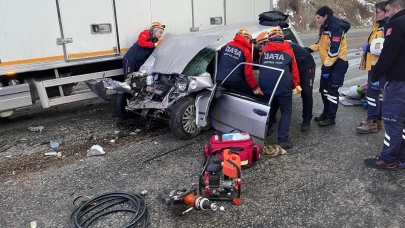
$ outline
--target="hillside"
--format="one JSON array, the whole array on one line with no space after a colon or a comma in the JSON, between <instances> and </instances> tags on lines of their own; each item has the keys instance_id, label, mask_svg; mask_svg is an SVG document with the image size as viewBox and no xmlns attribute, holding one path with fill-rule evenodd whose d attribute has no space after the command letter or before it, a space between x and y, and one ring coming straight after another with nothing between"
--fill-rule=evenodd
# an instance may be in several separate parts
<instances>
[{"instance_id":1,"label":"hillside","mask_svg":"<svg viewBox=\"0 0 405 228\"><path fill-rule=\"evenodd\" d=\"M349 21L353 27L364 26L369 26L373 23L374 9L374 3L379 1L377 0L277 0L273 1L275 8L276 9L290 15L289 22L291 24L300 31L316 29L320 27L316 22L315 17L315 13L318 8L325 5L331 7L334 11L334 15L340 18L344 18L344 12L346 16L345 20ZM303 23L299 24L299 20L301 14Z\"/></svg>"}]
</instances>

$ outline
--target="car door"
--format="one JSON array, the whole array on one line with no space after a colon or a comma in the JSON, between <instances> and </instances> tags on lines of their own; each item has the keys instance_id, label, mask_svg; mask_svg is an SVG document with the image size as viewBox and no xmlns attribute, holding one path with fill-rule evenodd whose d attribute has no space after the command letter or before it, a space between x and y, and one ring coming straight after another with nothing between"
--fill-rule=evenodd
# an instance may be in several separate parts
<instances>
[{"instance_id":1,"label":"car door","mask_svg":"<svg viewBox=\"0 0 405 228\"><path fill-rule=\"evenodd\" d=\"M210 109L210 119L213 128L223 133L227 133L236 131L247 132L253 137L254 141L262 145L264 144L264 140L267 134L268 123L270 111L270 107L268 103L261 102L253 98L236 93L227 91L222 91L218 98L213 99Z\"/></svg>"},{"instance_id":2,"label":"car door","mask_svg":"<svg viewBox=\"0 0 405 228\"><path fill-rule=\"evenodd\" d=\"M196 117L197 125L204 127L210 123L214 129L223 133L228 133L234 131L248 132L253 138L256 143L263 145L266 136L270 111L270 104L274 96L275 92L274 90L268 103L233 91L226 91L222 86L223 81L221 84L215 84L214 89L212 91L200 94L196 99L197 115ZM278 80L275 86L276 89L285 71L283 70L253 63L241 63L223 80L226 81L235 69L242 65L250 65L267 68L275 72L274 74L278 75Z\"/></svg>"}]
</instances>

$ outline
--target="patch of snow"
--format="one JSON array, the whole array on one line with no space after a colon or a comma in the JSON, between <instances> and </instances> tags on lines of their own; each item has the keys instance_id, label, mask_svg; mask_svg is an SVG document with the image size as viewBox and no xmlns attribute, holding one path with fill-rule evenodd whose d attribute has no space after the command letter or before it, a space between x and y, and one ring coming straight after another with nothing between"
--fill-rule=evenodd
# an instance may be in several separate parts
<instances>
[{"instance_id":1,"label":"patch of snow","mask_svg":"<svg viewBox=\"0 0 405 228\"><path fill-rule=\"evenodd\" d=\"M273 0L273 7L274 9L278 8L278 4L279 0Z\"/></svg>"}]
</instances>

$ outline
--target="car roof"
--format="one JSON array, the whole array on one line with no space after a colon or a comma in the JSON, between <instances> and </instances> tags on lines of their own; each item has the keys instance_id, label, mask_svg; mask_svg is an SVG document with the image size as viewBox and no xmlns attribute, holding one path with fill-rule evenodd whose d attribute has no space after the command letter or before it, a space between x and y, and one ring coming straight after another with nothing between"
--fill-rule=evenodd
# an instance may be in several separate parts
<instances>
[{"instance_id":1,"label":"car roof","mask_svg":"<svg viewBox=\"0 0 405 228\"><path fill-rule=\"evenodd\" d=\"M224 45L230 41L232 41L236 34L240 29L244 28L250 31L252 35L253 38L256 38L261 32L266 31L270 31L270 29L275 27L277 26L267 26L261 25L256 21L251 21L253 22L248 22L238 23L222 26L217 27L196 32L195 33L194 35L218 35L222 36L222 38L206 47L214 50L218 50Z\"/></svg>"}]
</instances>

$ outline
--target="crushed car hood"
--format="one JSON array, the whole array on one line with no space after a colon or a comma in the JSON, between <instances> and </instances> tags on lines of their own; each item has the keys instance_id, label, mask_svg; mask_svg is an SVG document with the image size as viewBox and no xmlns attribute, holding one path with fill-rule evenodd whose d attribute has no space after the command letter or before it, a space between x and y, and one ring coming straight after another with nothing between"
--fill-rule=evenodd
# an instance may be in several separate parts
<instances>
[{"instance_id":1,"label":"crushed car hood","mask_svg":"<svg viewBox=\"0 0 405 228\"><path fill-rule=\"evenodd\" d=\"M188 34L176 35L172 34L168 34L164 36L162 44L158 46L147 60L141 67L138 71L148 74L158 73L161 74L176 74L180 75L192 59L196 55L203 49L209 45L220 39L223 36L217 35L208 35Z\"/></svg>"}]
</instances>

